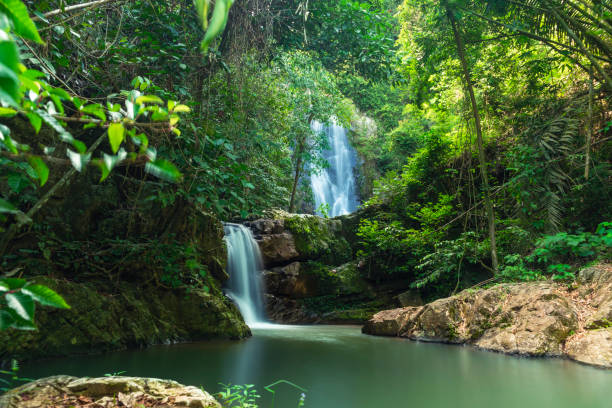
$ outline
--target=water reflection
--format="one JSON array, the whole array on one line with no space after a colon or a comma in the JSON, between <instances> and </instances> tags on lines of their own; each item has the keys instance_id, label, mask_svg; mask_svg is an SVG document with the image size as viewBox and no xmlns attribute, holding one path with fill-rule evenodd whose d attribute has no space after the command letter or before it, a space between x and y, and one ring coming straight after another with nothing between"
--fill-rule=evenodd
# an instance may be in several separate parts
<instances>
[{"instance_id":1,"label":"water reflection","mask_svg":"<svg viewBox=\"0 0 612 408\"><path fill-rule=\"evenodd\" d=\"M155 347L140 351L113 353L107 355L51 360L23 367L23 376L43 376L61 373L95 376L124 369L130 375L172 378L187 384L200 385L211 391L219 390L218 382L238 384L254 383L264 397L262 408L269 408L270 398L262 387L282 378L308 389L306 406L316 408L385 408L389 407L448 408L608 408L612 372L590 368L562 360L525 359L474 350L470 348L411 342L399 339L363 336L356 327L311 326L291 327L268 326L254 329L254 338L239 342L212 342ZM295 408L301 391L279 384L275 408Z\"/></svg>"}]
</instances>

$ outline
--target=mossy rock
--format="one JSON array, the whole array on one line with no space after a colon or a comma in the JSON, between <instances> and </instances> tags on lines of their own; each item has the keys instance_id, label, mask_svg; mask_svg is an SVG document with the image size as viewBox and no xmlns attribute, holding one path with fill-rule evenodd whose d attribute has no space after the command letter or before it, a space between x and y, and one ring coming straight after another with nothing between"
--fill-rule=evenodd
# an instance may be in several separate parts
<instances>
[{"instance_id":1,"label":"mossy rock","mask_svg":"<svg viewBox=\"0 0 612 408\"><path fill-rule=\"evenodd\" d=\"M284 219L284 225L286 230L292 233L295 241L296 250L300 254L300 258L304 260L314 260L331 265L338 265L347 262L351 259L352 253L350 246L347 241L342 235L342 224L339 220L331 219L325 219L317 216L307 215L290 215Z\"/></svg>"},{"instance_id":2,"label":"mossy rock","mask_svg":"<svg viewBox=\"0 0 612 408\"><path fill-rule=\"evenodd\" d=\"M250 335L250 330L244 323L238 310L227 298L200 290L170 290L151 287L143 287L123 282L113 292L93 283L77 283L40 277L34 281L48 286L60 293L71 306L70 310L37 307L35 320L39 329L35 331L23 331L9 330L0 332L0 360L11 358L25 359L109 351L171 342L213 339L240 339Z\"/></svg>"}]
</instances>

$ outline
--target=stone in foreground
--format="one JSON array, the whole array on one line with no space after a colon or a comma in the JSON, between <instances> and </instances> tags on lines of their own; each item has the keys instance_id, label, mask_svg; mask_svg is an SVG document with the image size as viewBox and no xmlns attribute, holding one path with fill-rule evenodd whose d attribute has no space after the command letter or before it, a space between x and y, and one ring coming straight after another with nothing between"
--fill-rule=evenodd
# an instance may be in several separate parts
<instances>
[{"instance_id":1,"label":"stone in foreground","mask_svg":"<svg viewBox=\"0 0 612 408\"><path fill-rule=\"evenodd\" d=\"M182 385L174 381L148 378L126 377L77 378L69 376L54 376L35 381L14 389L0 397L0 408L34 408L51 406L56 407L93 407L97 408L124 407L150 407L169 408L180 407L203 408L221 408L220 404L209 394L196 387Z\"/></svg>"}]
</instances>

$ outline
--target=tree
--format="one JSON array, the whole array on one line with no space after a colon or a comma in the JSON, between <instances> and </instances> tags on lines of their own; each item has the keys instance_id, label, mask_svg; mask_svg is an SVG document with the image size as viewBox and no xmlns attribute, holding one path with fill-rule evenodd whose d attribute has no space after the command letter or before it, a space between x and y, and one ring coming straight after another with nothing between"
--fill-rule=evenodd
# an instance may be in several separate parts
<instances>
[{"instance_id":1,"label":"tree","mask_svg":"<svg viewBox=\"0 0 612 408\"><path fill-rule=\"evenodd\" d=\"M496 238L495 227L495 216L490 195L490 190L488 178L487 163L484 150L481 120L479 110L474 91L469 67L466 59L465 46L458 25L457 21L448 3L444 2L447 16L451 25L457 48L457 53L461 63L466 88L468 92L473 114L477 138L477 144L480 167L480 172L483 185L484 198L488 221L489 237L491 248L491 257L493 270L496 274L498 270L498 262Z\"/></svg>"},{"instance_id":2,"label":"tree","mask_svg":"<svg viewBox=\"0 0 612 408\"><path fill-rule=\"evenodd\" d=\"M284 54L278 59L278 67L283 72L291 102L292 119L289 134L289 142L292 149L293 179L289 207L290 212L295 211L296 195L299 180L308 165L313 169L322 165L319 154L326 146L325 138L321 135L313 132L310 125L315 120L326 123L330 120L336 111L340 98L340 94L336 87L332 76L308 53L298 51Z\"/></svg>"}]
</instances>

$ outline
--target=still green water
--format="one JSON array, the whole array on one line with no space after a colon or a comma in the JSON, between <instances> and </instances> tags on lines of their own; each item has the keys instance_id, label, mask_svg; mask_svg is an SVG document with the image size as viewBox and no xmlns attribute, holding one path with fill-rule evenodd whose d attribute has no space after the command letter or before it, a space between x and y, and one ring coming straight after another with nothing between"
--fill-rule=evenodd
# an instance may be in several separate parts
<instances>
[{"instance_id":1,"label":"still green water","mask_svg":"<svg viewBox=\"0 0 612 408\"><path fill-rule=\"evenodd\" d=\"M185 384L202 386L211 393L220 390L219 382L238 384L255 384L262 394L261 408L271 408L271 397L262 387L280 379L289 380L307 389L306 407L319 408L582 408L612 408L612 372L579 365L565 360L525 359L478 351L465 347L410 342L406 340L362 335L358 327L318 326L273 326L253 330L254 337L240 342L210 342L152 347L141 351L119 352L104 355L47 360L22 367L21 375L37 378L61 373L79 376L101 376L107 373L126 371L125 375L174 379ZM275 408L296 408L300 392L283 385L277 388Z\"/></svg>"}]
</instances>

